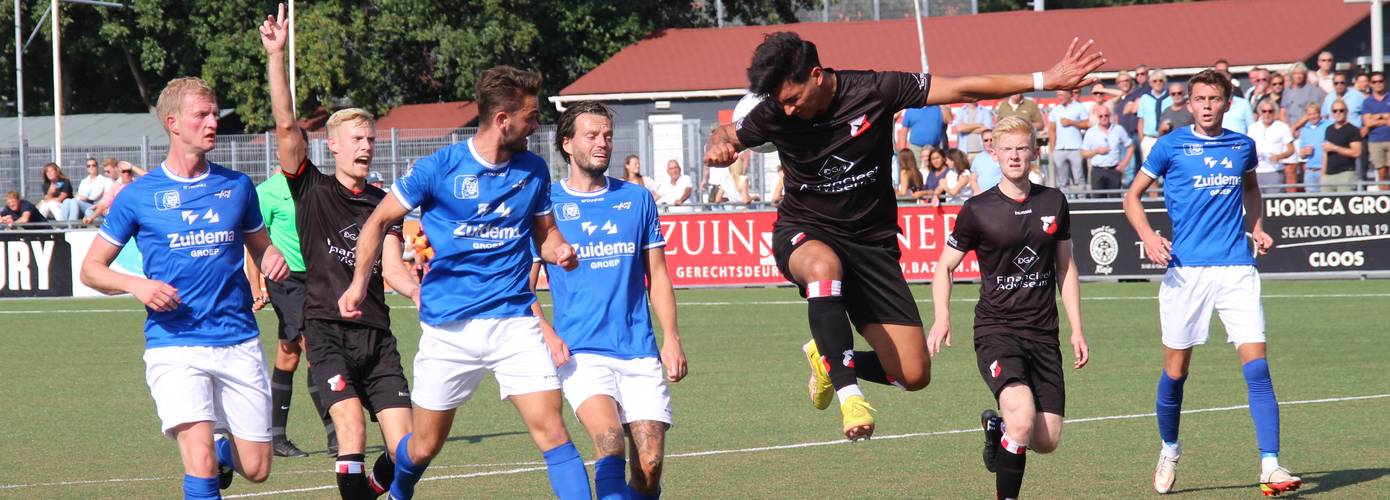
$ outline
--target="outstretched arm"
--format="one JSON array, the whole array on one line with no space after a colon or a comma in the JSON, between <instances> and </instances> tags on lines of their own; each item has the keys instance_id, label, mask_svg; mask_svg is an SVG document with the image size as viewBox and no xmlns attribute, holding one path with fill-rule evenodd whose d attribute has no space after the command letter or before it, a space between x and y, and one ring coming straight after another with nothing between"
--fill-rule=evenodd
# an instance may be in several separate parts
<instances>
[{"instance_id":1,"label":"outstretched arm","mask_svg":"<svg viewBox=\"0 0 1390 500\"><path fill-rule=\"evenodd\" d=\"M288 75L284 51L288 36L288 26L285 17L285 4L279 4L278 16L268 16L259 29L262 42L267 54L269 79L277 145L277 156L283 171L290 177L297 176L306 154L306 143L296 120L288 80Z\"/></svg>"},{"instance_id":2,"label":"outstretched arm","mask_svg":"<svg viewBox=\"0 0 1390 500\"><path fill-rule=\"evenodd\" d=\"M953 78L933 76L930 93L926 104L941 104L976 101L984 99L1002 98L1013 94L1035 90L1032 75L1019 73L970 76ZM1051 68L1043 72L1043 88L1050 90L1079 88L1095 83L1096 79L1088 75L1101 67L1106 61L1102 52L1087 53L1093 42L1088 40L1078 48L1079 38L1074 38L1062 59Z\"/></svg>"}]
</instances>

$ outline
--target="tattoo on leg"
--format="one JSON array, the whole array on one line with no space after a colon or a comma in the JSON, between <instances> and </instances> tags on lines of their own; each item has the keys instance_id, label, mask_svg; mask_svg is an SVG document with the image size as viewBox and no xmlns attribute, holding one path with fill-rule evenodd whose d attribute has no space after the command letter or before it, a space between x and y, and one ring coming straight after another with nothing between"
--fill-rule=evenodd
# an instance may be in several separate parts
<instances>
[{"instance_id":1,"label":"tattoo on leg","mask_svg":"<svg viewBox=\"0 0 1390 500\"><path fill-rule=\"evenodd\" d=\"M668 425L662 422L652 421L637 421L627 425L632 444L631 470L632 474L631 484L634 489L646 495L652 495L660 491L659 484L662 471L664 455L664 434Z\"/></svg>"},{"instance_id":2,"label":"tattoo on leg","mask_svg":"<svg viewBox=\"0 0 1390 500\"><path fill-rule=\"evenodd\" d=\"M593 437L596 450L600 456L619 455L623 455L623 429L616 427L612 427Z\"/></svg>"}]
</instances>

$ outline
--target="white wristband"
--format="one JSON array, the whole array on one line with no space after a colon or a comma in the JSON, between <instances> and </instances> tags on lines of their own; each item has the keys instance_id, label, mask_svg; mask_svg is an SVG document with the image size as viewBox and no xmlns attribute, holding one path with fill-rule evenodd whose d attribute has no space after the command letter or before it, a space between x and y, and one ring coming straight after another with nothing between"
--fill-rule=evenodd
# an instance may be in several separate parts
<instances>
[{"instance_id":1,"label":"white wristband","mask_svg":"<svg viewBox=\"0 0 1390 500\"><path fill-rule=\"evenodd\" d=\"M1043 73L1039 71L1039 72L1032 72L1033 87L1034 91L1044 91L1044 80Z\"/></svg>"}]
</instances>

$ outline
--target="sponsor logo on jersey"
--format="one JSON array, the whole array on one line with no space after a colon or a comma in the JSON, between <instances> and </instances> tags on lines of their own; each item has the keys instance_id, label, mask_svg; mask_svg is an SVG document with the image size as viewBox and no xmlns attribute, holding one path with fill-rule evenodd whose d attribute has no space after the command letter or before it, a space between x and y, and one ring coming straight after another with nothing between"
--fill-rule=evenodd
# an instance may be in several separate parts
<instances>
[{"instance_id":1,"label":"sponsor logo on jersey","mask_svg":"<svg viewBox=\"0 0 1390 500\"><path fill-rule=\"evenodd\" d=\"M236 232L231 230L215 231L198 230L179 233L170 233L165 236L169 239L169 249L175 249L210 246L220 246L234 243L236 239Z\"/></svg>"},{"instance_id":2,"label":"sponsor logo on jersey","mask_svg":"<svg viewBox=\"0 0 1390 500\"><path fill-rule=\"evenodd\" d=\"M1029 247L1026 247L1012 260L1021 271L1026 272L1039 260L1038 253Z\"/></svg>"},{"instance_id":3,"label":"sponsor logo on jersey","mask_svg":"<svg viewBox=\"0 0 1390 500\"><path fill-rule=\"evenodd\" d=\"M834 179L840 177L850 170L854 166L853 162L834 155L831 155L825 162L819 171L819 175L828 179Z\"/></svg>"},{"instance_id":4,"label":"sponsor logo on jersey","mask_svg":"<svg viewBox=\"0 0 1390 500\"><path fill-rule=\"evenodd\" d=\"M1183 145L1184 154L1187 156L1201 156L1204 151L1202 144L1196 144L1188 143Z\"/></svg>"},{"instance_id":5,"label":"sponsor logo on jersey","mask_svg":"<svg viewBox=\"0 0 1390 500\"><path fill-rule=\"evenodd\" d=\"M360 231L357 224L355 223L341 229L340 229L339 233L342 238L348 241L356 242Z\"/></svg>"},{"instance_id":6,"label":"sponsor logo on jersey","mask_svg":"<svg viewBox=\"0 0 1390 500\"><path fill-rule=\"evenodd\" d=\"M181 219L187 224L192 225L200 218L194 210L185 210L181 212ZM211 209L209 209L200 217L205 221L209 223L216 223L220 222L220 218L219 214Z\"/></svg>"},{"instance_id":7,"label":"sponsor logo on jersey","mask_svg":"<svg viewBox=\"0 0 1390 500\"><path fill-rule=\"evenodd\" d=\"M855 119L850 122L850 137L857 137L866 131L871 128L872 123L868 118L867 114Z\"/></svg>"},{"instance_id":8,"label":"sponsor logo on jersey","mask_svg":"<svg viewBox=\"0 0 1390 500\"><path fill-rule=\"evenodd\" d=\"M626 210L631 208L633 202L627 201L622 202L611 206L615 210Z\"/></svg>"},{"instance_id":9,"label":"sponsor logo on jersey","mask_svg":"<svg viewBox=\"0 0 1390 500\"><path fill-rule=\"evenodd\" d=\"M474 199L478 197L480 190L478 177L475 175L461 175L454 178L453 194L456 199Z\"/></svg>"},{"instance_id":10,"label":"sponsor logo on jersey","mask_svg":"<svg viewBox=\"0 0 1390 500\"><path fill-rule=\"evenodd\" d=\"M927 73L917 73L912 75L916 82L919 88L923 90L927 90L929 85L930 77Z\"/></svg>"},{"instance_id":11,"label":"sponsor logo on jersey","mask_svg":"<svg viewBox=\"0 0 1390 500\"><path fill-rule=\"evenodd\" d=\"M1224 157L1219 161L1214 158L1210 157L1205 157L1203 160L1208 168L1215 168L1218 164L1227 169L1230 169L1234 167L1233 163L1231 161L1228 157Z\"/></svg>"},{"instance_id":12,"label":"sponsor logo on jersey","mask_svg":"<svg viewBox=\"0 0 1390 500\"><path fill-rule=\"evenodd\" d=\"M580 210L578 204L567 202L558 204L559 218L560 221L566 221L575 220L580 217Z\"/></svg>"},{"instance_id":13,"label":"sponsor logo on jersey","mask_svg":"<svg viewBox=\"0 0 1390 500\"><path fill-rule=\"evenodd\" d=\"M181 199L178 190L166 190L155 193L155 206L157 210L169 210L181 207Z\"/></svg>"},{"instance_id":14,"label":"sponsor logo on jersey","mask_svg":"<svg viewBox=\"0 0 1390 500\"><path fill-rule=\"evenodd\" d=\"M582 260L629 255L635 255L637 247L636 242L617 242L613 243L597 242L592 242L580 245L575 249L577 258Z\"/></svg>"},{"instance_id":15,"label":"sponsor logo on jersey","mask_svg":"<svg viewBox=\"0 0 1390 500\"><path fill-rule=\"evenodd\" d=\"M215 194L216 197L220 199L230 199L232 193L232 189L225 189Z\"/></svg>"},{"instance_id":16,"label":"sponsor logo on jersey","mask_svg":"<svg viewBox=\"0 0 1390 500\"><path fill-rule=\"evenodd\" d=\"M521 229L514 227L501 227L491 224L473 224L465 222L460 224L453 232L453 235L458 238L474 238L500 240L508 240L515 239L520 237Z\"/></svg>"},{"instance_id":17,"label":"sponsor logo on jersey","mask_svg":"<svg viewBox=\"0 0 1390 500\"><path fill-rule=\"evenodd\" d=\"M1051 235L1055 233L1057 229L1056 220L1056 216L1040 216L1041 224L1042 222L1043 231L1047 234Z\"/></svg>"},{"instance_id":18,"label":"sponsor logo on jersey","mask_svg":"<svg viewBox=\"0 0 1390 500\"><path fill-rule=\"evenodd\" d=\"M1002 369L999 365L998 361L994 360L989 366L990 373L992 378L998 378L1002 373Z\"/></svg>"},{"instance_id":19,"label":"sponsor logo on jersey","mask_svg":"<svg viewBox=\"0 0 1390 500\"><path fill-rule=\"evenodd\" d=\"M1240 185L1241 176L1236 175L1213 174L1192 176L1194 189L1204 189L1230 187L1235 187Z\"/></svg>"},{"instance_id":20,"label":"sponsor logo on jersey","mask_svg":"<svg viewBox=\"0 0 1390 500\"><path fill-rule=\"evenodd\" d=\"M610 221L606 221L601 227L587 221L581 222L581 228L589 235L593 235L596 230L601 230L606 233L612 235L618 234L618 227Z\"/></svg>"}]
</instances>

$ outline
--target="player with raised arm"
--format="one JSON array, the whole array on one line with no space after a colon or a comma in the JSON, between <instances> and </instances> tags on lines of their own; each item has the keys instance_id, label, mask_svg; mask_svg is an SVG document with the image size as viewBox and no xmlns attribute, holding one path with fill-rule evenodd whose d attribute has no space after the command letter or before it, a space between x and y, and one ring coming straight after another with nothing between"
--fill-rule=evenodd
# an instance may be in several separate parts
<instances>
[{"instance_id":1,"label":"player with raised arm","mask_svg":"<svg viewBox=\"0 0 1390 500\"><path fill-rule=\"evenodd\" d=\"M1069 206L1062 191L1029 182L1029 167L1037 156L1036 133L1033 125L1022 117L1008 117L995 124L993 154L1001 168L1003 179L997 186L966 200L937 265L932 284L935 318L927 342L932 356L951 343L950 297L952 285L951 275L969 251L976 251L982 272L980 299L975 309L974 342L979 372L995 397L1003 417L990 408L980 416L985 433L984 460L987 470L996 474L996 490L999 500L1019 497L1028 449L1050 454L1059 444L1065 410L1065 395L1055 291L1059 289L1070 329L1076 369L1084 367L1090 358L1080 316L1080 285L1070 237Z\"/></svg>"},{"instance_id":2,"label":"player with raised arm","mask_svg":"<svg viewBox=\"0 0 1390 500\"><path fill-rule=\"evenodd\" d=\"M401 218L387 220L385 235L377 235L388 258L357 261L354 252L360 229L387 193L367 183L374 151L374 125L372 115L356 107L336 111L327 120L328 146L334 157L334 175L324 174L308 160L305 137L294 117L284 53L288 31L283 3L277 16L268 16L259 29L268 60L272 107L276 125L277 155L296 206L296 222L309 279L316 284L307 291L304 306L304 332L312 376L337 431L339 448L334 469L340 494L345 499L373 498L387 490L395 472L392 454L403 437L412 430L410 393L390 325L390 311L384 297L383 280L404 296L418 299L418 285L399 256L402 252ZM353 281L355 267L360 261L366 271L365 298L354 317L340 316L337 300ZM378 456L370 474L365 467L366 424L362 411L366 410L379 425L387 451Z\"/></svg>"},{"instance_id":3,"label":"player with raised arm","mask_svg":"<svg viewBox=\"0 0 1390 500\"><path fill-rule=\"evenodd\" d=\"M159 95L155 111L170 138L169 152L162 165L121 190L82 263L81 282L106 294L130 293L146 305L146 378L165 435L177 440L184 469L183 492L187 499L216 499L231 482L233 469L256 484L269 476L271 456L271 395L248 282L243 270L245 247L269 280L282 280L289 274L282 255L272 245L264 229L253 182L246 175L207 161L206 156L216 145L218 108L214 90L198 77L172 79ZM132 237L141 253L145 278L115 272L109 265Z\"/></svg>"},{"instance_id":4,"label":"player with raised arm","mask_svg":"<svg viewBox=\"0 0 1390 500\"><path fill-rule=\"evenodd\" d=\"M596 457L594 468L595 493L599 499L659 498L666 431L673 422L667 381L678 382L686 375L686 363L677 324L675 297L663 254L665 245L655 202L644 186L605 176L613 149L613 112L601 103L586 101L569 106L558 121L555 148L569 164L569 177L552 185L551 198L560 232L575 246L581 266L568 273L553 265L548 267L549 283L554 301L554 330L547 329L547 343L558 367L564 395L594 442ZM663 332L663 343L658 351L648 306L648 294ZM631 486L625 484L624 433L631 443Z\"/></svg>"},{"instance_id":5,"label":"player with raised arm","mask_svg":"<svg viewBox=\"0 0 1390 500\"><path fill-rule=\"evenodd\" d=\"M1178 438L1184 386L1193 347L1207 343L1211 313L1215 310L1226 328L1228 342L1234 344L1241 363L1260 455L1260 489L1267 497L1300 488L1302 481L1278 464L1280 437L1279 412L1266 358L1266 330L1260 298L1261 283L1253 253L1265 254L1272 245L1272 237L1263 230L1263 204L1255 170L1258 162L1254 141L1246 135L1222 128L1222 117L1230 105L1233 85L1224 74L1207 69L1188 80L1188 108L1197 123L1160 137L1123 200L1126 217L1142 241L1144 252L1151 261L1168 267L1159 292L1159 314L1164 361L1157 388L1156 413L1162 446L1152 482L1158 494L1172 491L1181 450ZM1173 235L1171 242L1152 229L1139 197L1157 179L1163 179L1165 205L1172 223Z\"/></svg>"},{"instance_id":6,"label":"player with raised arm","mask_svg":"<svg viewBox=\"0 0 1390 500\"><path fill-rule=\"evenodd\" d=\"M480 123L478 134L419 160L395 185L364 225L356 246L357 268L352 284L339 300L340 312L346 319L360 315L371 263L379 256L386 227L418 206L421 210L421 224L436 252L419 292L422 338L414 363L414 431L397 445L395 481L390 489L393 499L408 500L429 463L443 447L457 408L467 401L488 371L495 375L503 398L512 401L544 457L553 491L562 499L589 498L590 490L585 466L564 425L559 380L531 306L536 298L527 285L533 244L538 245L543 260L571 270L577 265L575 253L556 227L549 197L550 175L546 162L526 149L527 139L539 126L538 94L541 74L500 65L482 72L477 89Z\"/></svg>"},{"instance_id":7,"label":"player with raised arm","mask_svg":"<svg viewBox=\"0 0 1390 500\"><path fill-rule=\"evenodd\" d=\"M744 148L774 143L784 166L785 197L778 206L778 218L774 226L773 249L778 268L787 279L796 283L807 302L812 341L802 346L812 371L808 386L814 408L827 409L834 393L840 401L844 436L853 441L871 436L875 421L856 378L918 391L930 383L930 363L919 312L901 271L895 191L891 181L893 115L904 108L1003 97L1028 90L1073 89L1094 82L1088 75L1105 63L1101 53L1088 53L1091 43L1073 40L1061 60L1049 70L1031 74L990 75L949 78L902 72L840 71L820 66L816 46L791 32L769 34L754 52L748 71L750 93L767 97L738 121L715 129L708 142L704 161L711 165L729 165ZM851 324L863 335L874 351L855 352Z\"/></svg>"}]
</instances>

